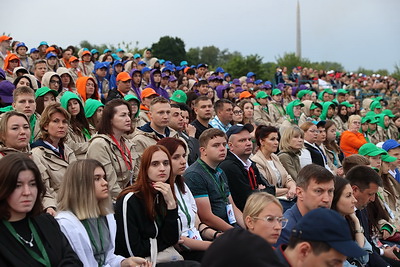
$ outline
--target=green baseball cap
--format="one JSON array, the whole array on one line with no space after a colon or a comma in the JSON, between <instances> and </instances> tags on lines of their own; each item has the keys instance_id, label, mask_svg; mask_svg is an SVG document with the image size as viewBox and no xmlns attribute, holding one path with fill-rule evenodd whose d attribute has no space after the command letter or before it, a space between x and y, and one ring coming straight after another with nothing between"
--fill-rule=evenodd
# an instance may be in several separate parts
<instances>
[{"instance_id":1,"label":"green baseball cap","mask_svg":"<svg viewBox=\"0 0 400 267\"><path fill-rule=\"evenodd\" d=\"M323 109L322 105L321 104L317 102L313 102L310 107L310 110L315 110L313 109L319 108Z\"/></svg>"},{"instance_id":2,"label":"green baseball cap","mask_svg":"<svg viewBox=\"0 0 400 267\"><path fill-rule=\"evenodd\" d=\"M353 107L355 106L347 101L343 101L345 102L342 102L339 104L347 107Z\"/></svg>"},{"instance_id":3,"label":"green baseball cap","mask_svg":"<svg viewBox=\"0 0 400 267\"><path fill-rule=\"evenodd\" d=\"M256 98L257 99L263 98L267 98L270 96L264 91L259 91L258 93L257 91Z\"/></svg>"},{"instance_id":4,"label":"green baseball cap","mask_svg":"<svg viewBox=\"0 0 400 267\"><path fill-rule=\"evenodd\" d=\"M310 93L310 90L302 90L297 93L297 97L300 99L305 95Z\"/></svg>"},{"instance_id":5,"label":"green baseball cap","mask_svg":"<svg viewBox=\"0 0 400 267\"><path fill-rule=\"evenodd\" d=\"M365 156L374 156L387 154L387 152L385 150L377 148L375 144L371 143L367 143L363 145L359 148L358 154Z\"/></svg>"},{"instance_id":6,"label":"green baseball cap","mask_svg":"<svg viewBox=\"0 0 400 267\"><path fill-rule=\"evenodd\" d=\"M176 90L172 95L170 99L171 100L179 103L183 103L186 104L187 98L187 96L185 92L181 90Z\"/></svg>"},{"instance_id":7,"label":"green baseball cap","mask_svg":"<svg viewBox=\"0 0 400 267\"><path fill-rule=\"evenodd\" d=\"M386 155L382 155L381 159L383 160L381 161L388 162L393 162L397 160L397 158L389 155L390 154L384 154Z\"/></svg>"},{"instance_id":8,"label":"green baseball cap","mask_svg":"<svg viewBox=\"0 0 400 267\"><path fill-rule=\"evenodd\" d=\"M132 100L136 100L138 103L142 103L140 101L135 95L127 94L126 96L125 94L124 100L128 101Z\"/></svg>"},{"instance_id":9,"label":"green baseball cap","mask_svg":"<svg viewBox=\"0 0 400 267\"><path fill-rule=\"evenodd\" d=\"M56 97L58 96L58 92L49 88L50 87L40 87L42 88L38 88L35 93L35 99L36 99L41 96L43 96L50 92L51 93Z\"/></svg>"},{"instance_id":10,"label":"green baseball cap","mask_svg":"<svg viewBox=\"0 0 400 267\"><path fill-rule=\"evenodd\" d=\"M370 109L373 110L377 108L382 109L382 107L380 103L381 102L374 100L376 101L373 101L370 105Z\"/></svg>"},{"instance_id":11,"label":"green baseball cap","mask_svg":"<svg viewBox=\"0 0 400 267\"><path fill-rule=\"evenodd\" d=\"M272 93L272 97L273 96L277 95L282 94L282 91L278 89L273 89Z\"/></svg>"},{"instance_id":12,"label":"green baseball cap","mask_svg":"<svg viewBox=\"0 0 400 267\"><path fill-rule=\"evenodd\" d=\"M390 109L386 109L382 111L382 113L391 118L395 117L395 116Z\"/></svg>"},{"instance_id":13,"label":"green baseball cap","mask_svg":"<svg viewBox=\"0 0 400 267\"><path fill-rule=\"evenodd\" d=\"M292 105L293 107L298 106L304 107L304 103L303 103L299 100L297 99L293 101L290 103L294 103Z\"/></svg>"},{"instance_id":14,"label":"green baseball cap","mask_svg":"<svg viewBox=\"0 0 400 267\"><path fill-rule=\"evenodd\" d=\"M85 117L88 118L92 117L99 107L104 107L104 104L98 100L92 99L90 98L86 100L84 109Z\"/></svg>"},{"instance_id":15,"label":"green baseball cap","mask_svg":"<svg viewBox=\"0 0 400 267\"><path fill-rule=\"evenodd\" d=\"M339 94L348 94L349 92L347 90L343 89L338 89L336 93Z\"/></svg>"}]
</instances>

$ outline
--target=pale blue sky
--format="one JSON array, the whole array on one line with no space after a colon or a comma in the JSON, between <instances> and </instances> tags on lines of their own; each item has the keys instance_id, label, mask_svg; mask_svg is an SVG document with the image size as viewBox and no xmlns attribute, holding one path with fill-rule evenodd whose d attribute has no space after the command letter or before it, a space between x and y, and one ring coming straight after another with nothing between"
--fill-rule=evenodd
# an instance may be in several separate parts
<instances>
[{"instance_id":1,"label":"pale blue sky","mask_svg":"<svg viewBox=\"0 0 400 267\"><path fill-rule=\"evenodd\" d=\"M276 57L287 52L295 52L295 28L296 0L252 0L248 1L236 0L225 1L205 0L198 1L184 0L163 1L159 0L146 1L126 0L113 1L97 0L80 0L58 1L38 0L30 1L0 0L2 14L0 18L1 32L11 33L15 40L24 41L30 48L37 45L44 40L65 47L70 44L78 45L81 40L87 40L94 44L116 44L122 41L133 42L139 41L140 48L150 45L166 35L179 37L185 42L187 51L190 47L214 45L222 49L241 52L243 55L258 54L263 57L265 62L274 61ZM400 64L400 15L400 0L300 0L301 6L302 40L302 56L314 61L335 61L340 63L349 71L354 71L360 66L375 70L384 68L393 71L395 63Z\"/></svg>"}]
</instances>

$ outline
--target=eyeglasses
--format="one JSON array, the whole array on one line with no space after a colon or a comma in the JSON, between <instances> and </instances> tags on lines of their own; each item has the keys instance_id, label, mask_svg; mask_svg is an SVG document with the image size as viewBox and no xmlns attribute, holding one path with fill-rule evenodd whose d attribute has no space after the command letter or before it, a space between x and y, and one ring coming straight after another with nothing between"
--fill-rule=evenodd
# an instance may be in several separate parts
<instances>
[{"instance_id":1,"label":"eyeglasses","mask_svg":"<svg viewBox=\"0 0 400 267\"><path fill-rule=\"evenodd\" d=\"M60 84L61 82L57 80L50 80L51 85L52 84L56 84L56 83Z\"/></svg>"},{"instance_id":2,"label":"eyeglasses","mask_svg":"<svg viewBox=\"0 0 400 267\"><path fill-rule=\"evenodd\" d=\"M244 114L243 113L243 111L241 110L237 110L232 112L236 115Z\"/></svg>"},{"instance_id":3,"label":"eyeglasses","mask_svg":"<svg viewBox=\"0 0 400 267\"><path fill-rule=\"evenodd\" d=\"M320 133L320 131L318 130L308 130L309 132L314 133Z\"/></svg>"},{"instance_id":4,"label":"eyeglasses","mask_svg":"<svg viewBox=\"0 0 400 267\"><path fill-rule=\"evenodd\" d=\"M288 221L288 219L283 217L269 216L267 216L262 218L258 217L252 217L255 219L262 220L270 224L273 224L277 222L281 225L282 229L283 228L287 225Z\"/></svg>"}]
</instances>

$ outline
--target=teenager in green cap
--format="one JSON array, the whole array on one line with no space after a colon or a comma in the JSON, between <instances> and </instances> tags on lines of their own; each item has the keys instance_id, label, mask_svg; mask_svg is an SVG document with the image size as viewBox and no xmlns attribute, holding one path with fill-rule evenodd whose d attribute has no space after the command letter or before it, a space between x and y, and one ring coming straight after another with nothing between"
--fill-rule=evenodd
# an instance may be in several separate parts
<instances>
[{"instance_id":1,"label":"teenager in green cap","mask_svg":"<svg viewBox=\"0 0 400 267\"><path fill-rule=\"evenodd\" d=\"M286 114L287 112L286 118L281 125L279 129L281 135L282 135L285 129L293 125L298 125L298 122L302 112L301 109L304 105L300 100L295 100L291 102L286 106Z\"/></svg>"},{"instance_id":2,"label":"teenager in green cap","mask_svg":"<svg viewBox=\"0 0 400 267\"><path fill-rule=\"evenodd\" d=\"M36 111L36 112L40 114L43 112L44 108L53 103L56 103L56 97L58 96L58 92L47 87L42 87L38 89L37 89L35 93Z\"/></svg>"},{"instance_id":3,"label":"teenager in green cap","mask_svg":"<svg viewBox=\"0 0 400 267\"><path fill-rule=\"evenodd\" d=\"M104 105L101 101L94 99L90 98L86 100L84 109L85 115L89 123L89 127L91 132L96 132L96 130L97 126L100 121L104 107Z\"/></svg>"},{"instance_id":4,"label":"teenager in green cap","mask_svg":"<svg viewBox=\"0 0 400 267\"><path fill-rule=\"evenodd\" d=\"M268 106L268 100L269 96L266 92L262 91L258 91L256 95L256 102L254 105L254 121L257 126L259 125L276 126L276 122L272 120L271 114L270 114Z\"/></svg>"},{"instance_id":5,"label":"teenager in green cap","mask_svg":"<svg viewBox=\"0 0 400 267\"><path fill-rule=\"evenodd\" d=\"M322 106L321 104L317 102L313 102L310 100L306 100L302 102L304 105L304 107L302 109L303 112L302 113L299 120L298 125L300 125L305 122L308 121L319 121L322 110Z\"/></svg>"},{"instance_id":6,"label":"teenager in green cap","mask_svg":"<svg viewBox=\"0 0 400 267\"><path fill-rule=\"evenodd\" d=\"M146 124L146 122L140 119L142 118L139 117L140 111L140 101L136 96L132 95L127 95L123 98L130 104L132 111L131 120L132 128L135 129L138 127L140 127ZM131 135L131 139L133 137L132 133ZM128 139L130 138L128 137L127 137Z\"/></svg>"},{"instance_id":7,"label":"teenager in green cap","mask_svg":"<svg viewBox=\"0 0 400 267\"><path fill-rule=\"evenodd\" d=\"M68 132L66 140L66 144L73 150L77 159L83 159L85 158L89 143L88 142L91 138L92 133L88 130L90 129L89 124L86 118L82 102L78 95L69 91L66 91L61 98L61 106L71 115L70 124L69 122Z\"/></svg>"},{"instance_id":8,"label":"teenager in green cap","mask_svg":"<svg viewBox=\"0 0 400 267\"><path fill-rule=\"evenodd\" d=\"M323 106L322 112L320 116L320 119L323 120L333 120L333 119L336 114L335 110L336 108L336 107L335 103L328 101L329 102L325 102L321 105Z\"/></svg>"},{"instance_id":9,"label":"teenager in green cap","mask_svg":"<svg viewBox=\"0 0 400 267\"><path fill-rule=\"evenodd\" d=\"M271 119L278 124L280 124L284 121L286 113L286 112L282 104L282 91L278 89L273 89L272 92L272 100L268 105L270 113Z\"/></svg>"},{"instance_id":10,"label":"teenager in green cap","mask_svg":"<svg viewBox=\"0 0 400 267\"><path fill-rule=\"evenodd\" d=\"M379 133L377 130L377 125L379 121L376 117L373 112L369 112L366 117L369 117L370 119L368 122L368 138L371 143L376 144L382 141Z\"/></svg>"}]
</instances>

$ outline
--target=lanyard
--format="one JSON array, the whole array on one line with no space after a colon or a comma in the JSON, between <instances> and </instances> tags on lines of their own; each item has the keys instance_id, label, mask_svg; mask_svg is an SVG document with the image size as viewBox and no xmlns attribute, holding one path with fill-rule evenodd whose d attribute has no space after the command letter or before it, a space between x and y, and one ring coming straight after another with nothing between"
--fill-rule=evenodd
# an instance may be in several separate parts
<instances>
[{"instance_id":1,"label":"lanyard","mask_svg":"<svg viewBox=\"0 0 400 267\"><path fill-rule=\"evenodd\" d=\"M99 234L101 250L97 247L96 241L95 241L89 225L87 221L85 220L81 221L84 226L88 234L92 245L94 246L96 254L97 253L103 253L103 257L104 255L103 238L103 233L101 225L99 221L99 218L96 219L97 223L97 226ZM105 262L105 258L104 256L103 259L98 262L98 266L103 266Z\"/></svg>"},{"instance_id":2,"label":"lanyard","mask_svg":"<svg viewBox=\"0 0 400 267\"><path fill-rule=\"evenodd\" d=\"M224 200L226 204L229 204L229 202L226 196L225 191L224 184L222 183L222 179L220 179L220 183L218 183L218 182L215 175L211 174L206 165L199 159L197 160L206 172L211 176L219 191L221 196ZM220 174L221 174L221 172L217 172ZM217 178L219 176L218 174Z\"/></svg>"},{"instance_id":3,"label":"lanyard","mask_svg":"<svg viewBox=\"0 0 400 267\"><path fill-rule=\"evenodd\" d=\"M248 171L248 177L251 188L253 190L257 188L257 186L255 174L253 169L250 165L250 167Z\"/></svg>"},{"instance_id":4,"label":"lanyard","mask_svg":"<svg viewBox=\"0 0 400 267\"><path fill-rule=\"evenodd\" d=\"M111 135L111 137L114 142L117 146L127 167L129 171L130 170L132 169L132 162L131 153L126 145L124 143L125 148L129 158L129 163L128 161L123 150L121 146L113 135Z\"/></svg>"},{"instance_id":5,"label":"lanyard","mask_svg":"<svg viewBox=\"0 0 400 267\"><path fill-rule=\"evenodd\" d=\"M29 119L30 126L31 132L30 143L33 143L34 139L34 130L36 122L37 119L35 114L32 114Z\"/></svg>"},{"instance_id":6,"label":"lanyard","mask_svg":"<svg viewBox=\"0 0 400 267\"><path fill-rule=\"evenodd\" d=\"M282 117L283 115L284 117L285 113L283 108L279 106L274 103L272 103L275 108L276 108Z\"/></svg>"},{"instance_id":7,"label":"lanyard","mask_svg":"<svg viewBox=\"0 0 400 267\"><path fill-rule=\"evenodd\" d=\"M34 239L34 240L38 247L40 252L42 255L42 257L40 256L34 251L25 246L17 235L17 233L13 226L7 221L3 220L4 225L5 225L12 235L16 238L18 242L22 244L29 254L32 257L37 261L46 266L51 266L51 264L47 253L39 236L35 228L30 219L28 219L29 227L32 232Z\"/></svg>"},{"instance_id":8,"label":"lanyard","mask_svg":"<svg viewBox=\"0 0 400 267\"><path fill-rule=\"evenodd\" d=\"M187 205L186 204L184 200L181 192L178 187L178 191L179 193L181 198L181 201L179 201L179 199L177 199L178 201L178 204L180 208L185 215L187 219L188 223L188 227L190 230L191 217L188 211ZM183 205L183 207L181 203L181 202L182 201Z\"/></svg>"}]
</instances>

